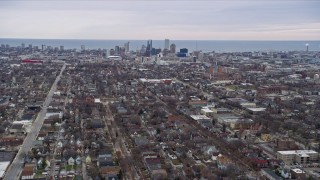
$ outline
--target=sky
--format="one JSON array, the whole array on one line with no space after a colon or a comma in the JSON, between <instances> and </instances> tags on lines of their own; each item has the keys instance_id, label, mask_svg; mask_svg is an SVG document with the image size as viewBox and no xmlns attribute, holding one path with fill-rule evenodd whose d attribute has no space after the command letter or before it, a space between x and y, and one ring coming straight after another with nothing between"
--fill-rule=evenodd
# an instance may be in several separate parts
<instances>
[{"instance_id":1,"label":"sky","mask_svg":"<svg viewBox=\"0 0 320 180\"><path fill-rule=\"evenodd\" d=\"M196 0L124 0L84 0L80 1L72 0L57 0L53 1L47 0L0 0L0 38L23 38L54 39L122 39L127 40L150 39L201 40L320 40L320 0L211 0L202 1Z\"/></svg>"}]
</instances>

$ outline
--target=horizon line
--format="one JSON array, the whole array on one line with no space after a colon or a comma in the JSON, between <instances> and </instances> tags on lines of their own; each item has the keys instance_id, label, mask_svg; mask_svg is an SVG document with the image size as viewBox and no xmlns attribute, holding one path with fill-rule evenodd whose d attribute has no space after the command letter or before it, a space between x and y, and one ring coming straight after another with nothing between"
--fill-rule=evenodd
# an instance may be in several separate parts
<instances>
[{"instance_id":1,"label":"horizon line","mask_svg":"<svg viewBox=\"0 0 320 180\"><path fill-rule=\"evenodd\" d=\"M159 41L167 39L174 41L320 41L320 39L316 40L307 39L303 40L299 39L259 39L171 39L167 38L161 39L154 39L150 38L144 39L102 39L104 38L100 39L92 38L93 39L87 38L82 38L84 39L78 38L22 38L14 37L16 38L8 37L10 38L4 37L0 37L0 39L15 39L20 40L18 39L25 40L82 40L107 41L118 41L116 40L123 41L137 41L146 40L146 41L150 40L154 40Z\"/></svg>"}]
</instances>

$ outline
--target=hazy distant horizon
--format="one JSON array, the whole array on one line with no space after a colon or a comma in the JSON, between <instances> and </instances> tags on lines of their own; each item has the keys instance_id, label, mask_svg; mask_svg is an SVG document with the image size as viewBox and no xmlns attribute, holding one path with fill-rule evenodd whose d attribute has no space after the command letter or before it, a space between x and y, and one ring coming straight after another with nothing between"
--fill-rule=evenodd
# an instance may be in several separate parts
<instances>
[{"instance_id":1,"label":"hazy distant horizon","mask_svg":"<svg viewBox=\"0 0 320 180\"><path fill-rule=\"evenodd\" d=\"M201 50L204 52L210 52L214 51L219 52L229 52L262 51L283 51L306 50L306 43L310 44L309 45L309 51L320 51L320 40L308 41L296 41L290 40L280 41L248 40L240 41L242 40L170 40L170 44L173 43L176 45L177 51L181 48L188 48L190 52L197 50ZM84 44L87 49L113 49L117 46L124 46L124 43L130 42L130 49L135 51L141 49L141 46L147 44L147 39L137 40L115 40L73 39L22 39L0 38L0 44L8 44L12 46L21 46L21 43L25 43L25 47L31 44L40 48L42 44L49 46L56 47L63 46L67 49L80 49L80 46ZM158 40L152 39L153 47L164 49L164 39Z\"/></svg>"},{"instance_id":2,"label":"hazy distant horizon","mask_svg":"<svg viewBox=\"0 0 320 180\"><path fill-rule=\"evenodd\" d=\"M100 41L98 40L105 41L119 41L117 40L124 41L139 41L146 40L144 41L151 40L159 41L164 40L169 38L157 39L150 39L152 38L146 39L123 39L119 38L113 39L108 39L96 38L98 39L88 38L31 38L7 37L0 37L0 39L14 39L33 40L89 40ZM292 39L288 40L284 39L270 39L266 40L262 39L256 39L252 40L248 39L168 39L171 41L303 41L307 42L312 41L320 41L320 37L319 39L303 39L305 40L297 39Z\"/></svg>"}]
</instances>

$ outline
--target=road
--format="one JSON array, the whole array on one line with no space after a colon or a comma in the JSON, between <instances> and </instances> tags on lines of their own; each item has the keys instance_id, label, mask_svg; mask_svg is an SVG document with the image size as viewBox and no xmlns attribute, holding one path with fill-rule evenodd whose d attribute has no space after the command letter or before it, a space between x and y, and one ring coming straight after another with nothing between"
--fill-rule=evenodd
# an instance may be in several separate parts
<instances>
[{"instance_id":1,"label":"road","mask_svg":"<svg viewBox=\"0 0 320 180\"><path fill-rule=\"evenodd\" d=\"M123 136L121 132L117 126L112 115L109 104L108 103L104 103L104 104L106 108L107 116L105 117L106 123L106 125L111 125L109 128L110 136L114 138L115 139L114 144L114 149L117 151L121 152L121 155L125 158L131 158L131 154L126 147L124 141L125 141ZM126 172L125 175L127 178L128 179L139 179L143 178L139 176L134 164L129 163L128 165L128 169L124 172Z\"/></svg>"},{"instance_id":2,"label":"road","mask_svg":"<svg viewBox=\"0 0 320 180\"><path fill-rule=\"evenodd\" d=\"M20 179L19 178L20 174L21 174L24 163L24 156L30 151L37 136L43 124L46 114L48 105L50 104L52 100L53 94L55 91L58 83L64 70L65 70L66 64L64 64L61 69L60 73L56 78L47 96L42 108L37 117L33 123L31 131L28 133L15 158L9 167L5 175L4 180Z\"/></svg>"}]
</instances>

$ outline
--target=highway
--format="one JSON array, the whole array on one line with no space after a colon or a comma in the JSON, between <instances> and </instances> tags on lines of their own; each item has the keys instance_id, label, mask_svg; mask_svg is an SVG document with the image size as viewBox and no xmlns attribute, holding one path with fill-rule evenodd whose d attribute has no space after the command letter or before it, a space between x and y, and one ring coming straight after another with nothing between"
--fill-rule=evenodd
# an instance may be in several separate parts
<instances>
[{"instance_id":1,"label":"highway","mask_svg":"<svg viewBox=\"0 0 320 180\"><path fill-rule=\"evenodd\" d=\"M30 151L37 136L43 124L44 120L47 110L48 105L50 104L52 100L53 94L55 91L58 83L62 75L62 74L66 67L66 64L64 64L61 69L60 73L56 78L48 94L41 110L38 114L37 118L34 121L30 132L28 133L15 158L9 167L5 175L4 180L20 179L19 178L20 174L21 174L24 163L24 156Z\"/></svg>"}]
</instances>

